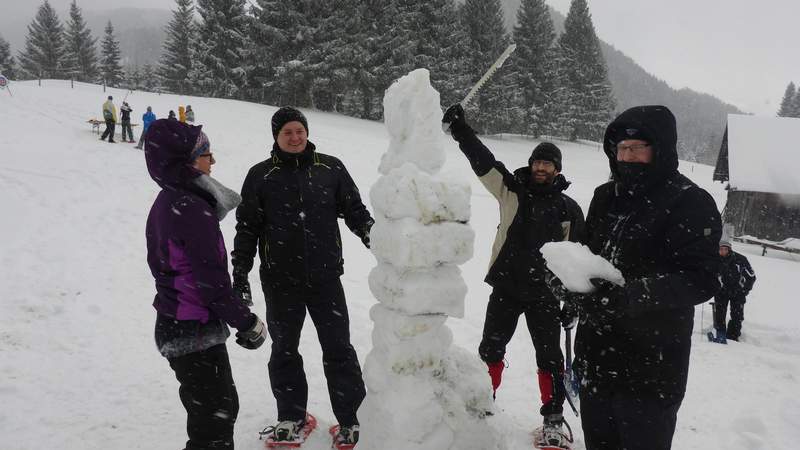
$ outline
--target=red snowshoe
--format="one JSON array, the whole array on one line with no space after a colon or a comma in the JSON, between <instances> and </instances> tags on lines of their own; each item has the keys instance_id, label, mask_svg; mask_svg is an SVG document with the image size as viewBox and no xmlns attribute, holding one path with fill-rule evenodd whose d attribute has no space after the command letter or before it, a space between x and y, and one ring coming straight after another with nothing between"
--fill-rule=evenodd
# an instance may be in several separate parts
<instances>
[{"instance_id":1,"label":"red snowshoe","mask_svg":"<svg viewBox=\"0 0 800 450\"><path fill-rule=\"evenodd\" d=\"M560 420L548 420L546 417L544 425L535 429L533 433L533 447L537 449L546 450L572 450L572 444L574 440L570 427L559 414ZM561 428L565 424L567 433Z\"/></svg>"},{"instance_id":2,"label":"red snowshoe","mask_svg":"<svg viewBox=\"0 0 800 450\"><path fill-rule=\"evenodd\" d=\"M355 425L351 427L346 427L343 431L338 424L330 427L328 432L331 434L333 442L332 443L333 448L340 450L349 450L355 447L359 438L359 426Z\"/></svg>"},{"instance_id":3,"label":"red snowshoe","mask_svg":"<svg viewBox=\"0 0 800 450\"><path fill-rule=\"evenodd\" d=\"M270 448L285 449L301 447L307 438L314 430L317 426L317 419L312 415L306 412L306 417L304 421L283 421L274 426L269 426L259 433L261 439L265 439L265 447Z\"/></svg>"}]
</instances>

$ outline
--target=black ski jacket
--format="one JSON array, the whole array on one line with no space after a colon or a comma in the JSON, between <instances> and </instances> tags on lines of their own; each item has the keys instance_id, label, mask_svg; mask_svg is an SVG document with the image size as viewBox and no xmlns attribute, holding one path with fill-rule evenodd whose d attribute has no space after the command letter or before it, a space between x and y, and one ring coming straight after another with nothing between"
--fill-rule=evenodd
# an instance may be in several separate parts
<instances>
[{"instance_id":1,"label":"black ski jacket","mask_svg":"<svg viewBox=\"0 0 800 450\"><path fill-rule=\"evenodd\" d=\"M570 240L577 242L583 238L585 224L582 210L577 203L563 192L570 184L562 175L558 175L552 185L544 186L535 185L530 181L531 173L529 167L522 167L511 173L494 156L469 127L452 132L461 150L467 157L473 170L490 193L499 201L500 219L492 251L492 257L485 281L494 287L501 287L518 294L521 299L531 297L528 293L533 289L539 289L548 277L549 271L539 250L545 243Z\"/></svg>"},{"instance_id":2,"label":"black ski jacket","mask_svg":"<svg viewBox=\"0 0 800 450\"><path fill-rule=\"evenodd\" d=\"M121 122L125 123L129 123L131 119L130 120L130 115L132 111L133 110L129 107L128 107L124 105L120 107L121 118Z\"/></svg>"},{"instance_id":3,"label":"black ski jacket","mask_svg":"<svg viewBox=\"0 0 800 450\"><path fill-rule=\"evenodd\" d=\"M751 290L756 280L756 276L746 257L732 250L727 257L723 257L720 272L721 289L715 297L743 301Z\"/></svg>"},{"instance_id":4,"label":"black ski jacket","mask_svg":"<svg viewBox=\"0 0 800 450\"><path fill-rule=\"evenodd\" d=\"M315 152L315 145L310 142L301 154L285 153L274 144L270 158L252 167L245 179L242 189L242 202L236 211L237 223L232 262L235 277L245 275L251 270L257 249L260 260L260 273L262 282L287 285L318 285L339 277L343 272L343 264L341 238L337 219L342 218L353 233L364 240L374 222L362 201L358 189L341 161L335 157Z\"/></svg>"},{"instance_id":5,"label":"black ski jacket","mask_svg":"<svg viewBox=\"0 0 800 450\"><path fill-rule=\"evenodd\" d=\"M593 252L605 258L621 271L626 281L624 291L629 307L582 315L575 338L576 367L587 388L625 389L629 391L683 395L687 380L694 306L711 298L719 288L718 273L720 261L718 245L721 234L720 214L710 195L678 172L675 119L666 107L646 106L629 109L618 117L607 129L603 144L614 179L621 179L616 166L616 128L641 130L653 147L654 158L648 169L645 183L635 186L626 186L620 182L611 181L596 188L587 216L587 244ZM596 302L601 299L595 297L587 300Z\"/></svg>"}]
</instances>

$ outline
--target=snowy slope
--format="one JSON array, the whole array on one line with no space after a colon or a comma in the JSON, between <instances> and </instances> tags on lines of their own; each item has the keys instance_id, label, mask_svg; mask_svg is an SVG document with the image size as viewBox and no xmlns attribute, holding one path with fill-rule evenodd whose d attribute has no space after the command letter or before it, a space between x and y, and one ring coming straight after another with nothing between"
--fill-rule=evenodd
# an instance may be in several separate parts
<instances>
[{"instance_id":1,"label":"snowy slope","mask_svg":"<svg viewBox=\"0 0 800 450\"><path fill-rule=\"evenodd\" d=\"M106 95L99 86L45 81L12 85L14 97L0 91L0 189L4 201L0 232L0 433L2 449L177 449L184 443L184 413L177 396L177 383L165 360L157 352L152 339L154 287L145 259L144 223L158 188L146 173L142 153L129 144L100 142L84 121L98 116ZM691 374L674 441L675 449L795 449L800 438L800 333L796 321L800 307L794 302L800 258L777 254L761 257L758 247L735 246L749 257L759 278L747 304L743 342L724 347L706 342L699 332L701 306L697 310ZM249 167L264 158L273 142L268 123L275 107L240 102L135 92L128 96L136 123L148 104L160 118L180 104L191 104L211 141L217 163L212 175L237 191ZM448 319L456 345L477 351L489 289L482 281L498 219L496 202L477 181L455 144L448 139L445 172L472 184L472 226L476 233L474 258L462 267L469 289L464 320ZM378 177L377 166L389 140L383 124L309 110L310 138L321 151L342 158L365 196ZM509 449L530 449L528 433L540 422L532 345L522 322L507 352L510 364L496 401L501 414L492 419L506 437ZM229 348L241 403L236 432L237 449L262 449L256 432L276 418L266 374L268 346L251 353L230 343ZM376 261L354 236L344 232L345 284L351 314L353 342L362 361L371 347L369 309L374 303L366 279ZM598 147L563 143L565 175L575 184L567 191L586 209L594 188L607 177L607 161ZM310 408L325 427L333 420L321 366L321 355L314 328L307 322L301 345L310 386ZM534 141L486 139L487 144L509 168L525 164ZM685 164L682 172L710 190L721 206L725 195L719 184L710 184L712 167ZM221 225L230 250L234 234L234 221L230 216ZM317 434L306 448L330 448L323 432ZM567 416L578 437L576 448L583 448L578 418ZM256 292L256 312L263 317L264 299ZM704 307L704 326L711 325L710 307ZM126 92L111 89L118 105ZM256 270L250 280L258 287Z\"/></svg>"}]
</instances>

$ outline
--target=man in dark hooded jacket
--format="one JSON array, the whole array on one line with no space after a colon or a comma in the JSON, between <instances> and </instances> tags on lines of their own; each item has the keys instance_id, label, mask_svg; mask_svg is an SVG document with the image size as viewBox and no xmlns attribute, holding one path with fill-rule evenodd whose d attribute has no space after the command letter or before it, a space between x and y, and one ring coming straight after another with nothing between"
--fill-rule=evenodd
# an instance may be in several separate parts
<instances>
[{"instance_id":1,"label":"man in dark hooded jacket","mask_svg":"<svg viewBox=\"0 0 800 450\"><path fill-rule=\"evenodd\" d=\"M741 335L742 323L744 319L744 308L747 296L756 281L756 276L747 258L743 255L732 250L731 242L725 237L720 241L719 252L722 262L719 275L722 287L715 296L713 305L714 327L716 331L715 343L726 343L727 339L738 341ZM726 325L727 308L730 304L730 319Z\"/></svg>"},{"instance_id":2,"label":"man in dark hooded jacket","mask_svg":"<svg viewBox=\"0 0 800 450\"><path fill-rule=\"evenodd\" d=\"M520 315L524 313L535 350L542 404L540 412L544 419L539 445L566 446L566 436L561 432L565 392L562 379L564 360L560 345L560 314L559 301L551 291L547 283L550 273L540 252L542 245L549 242L568 241L581 241L584 231L584 216L578 204L562 192L571 184L560 174L562 167L562 156L558 147L551 143L541 143L533 151L526 166L510 172L505 167L478 138L465 119L464 111L459 103L447 109L443 119L482 183L499 202L500 219L489 268L485 281L494 288L489 299L479 355L488 366L493 388L496 392L501 382L506 347L515 332Z\"/></svg>"},{"instance_id":3,"label":"man in dark hooded jacket","mask_svg":"<svg viewBox=\"0 0 800 450\"><path fill-rule=\"evenodd\" d=\"M671 112L664 106L640 106L625 111L608 126L604 139L604 150L609 159L613 180L596 188L587 216L587 244L593 252L605 258L621 271L626 283L622 287L603 280L592 280L597 287L594 293L580 297L582 317L577 330L575 367L582 380L580 395L582 424L587 449L669 450L686 386L695 306L709 299L719 289L718 272L719 267L718 244L721 234L720 214L710 195L678 172L676 121Z\"/></svg>"},{"instance_id":4,"label":"man in dark hooded jacket","mask_svg":"<svg viewBox=\"0 0 800 450\"><path fill-rule=\"evenodd\" d=\"M300 335L307 310L316 327L323 354L323 363L333 411L340 425L337 443L354 444L358 441L358 423L356 412L365 395L365 387L356 353L350 342L348 312L340 277L343 272L342 243L338 222L340 217L368 248L370 228L374 222L362 201L358 189L342 162L335 157L317 152L314 144L307 140L309 123L301 111L291 107L283 107L276 112L271 121L274 143L270 157L251 168L242 186L242 203L237 210L237 229L232 256L234 271L234 286L247 301L251 297L248 277L257 251L260 259L260 275L267 308L267 326L272 342L272 350L268 366L272 392L276 399L279 424L271 428L273 441L294 441L305 424L308 389L301 356L298 350Z\"/></svg>"}]
</instances>

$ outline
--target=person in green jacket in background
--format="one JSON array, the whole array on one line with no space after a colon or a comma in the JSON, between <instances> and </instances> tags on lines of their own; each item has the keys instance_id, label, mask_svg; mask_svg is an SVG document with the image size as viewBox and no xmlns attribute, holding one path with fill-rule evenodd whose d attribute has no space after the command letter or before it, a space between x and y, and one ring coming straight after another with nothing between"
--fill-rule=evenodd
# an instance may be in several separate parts
<instances>
[{"instance_id":1,"label":"person in green jacket in background","mask_svg":"<svg viewBox=\"0 0 800 450\"><path fill-rule=\"evenodd\" d=\"M104 141L108 135L108 143L115 143L114 139L115 127L117 120L117 114L115 105L114 105L112 96L108 96L107 101L103 105L102 110L104 119L106 124L106 128L99 140Z\"/></svg>"}]
</instances>

